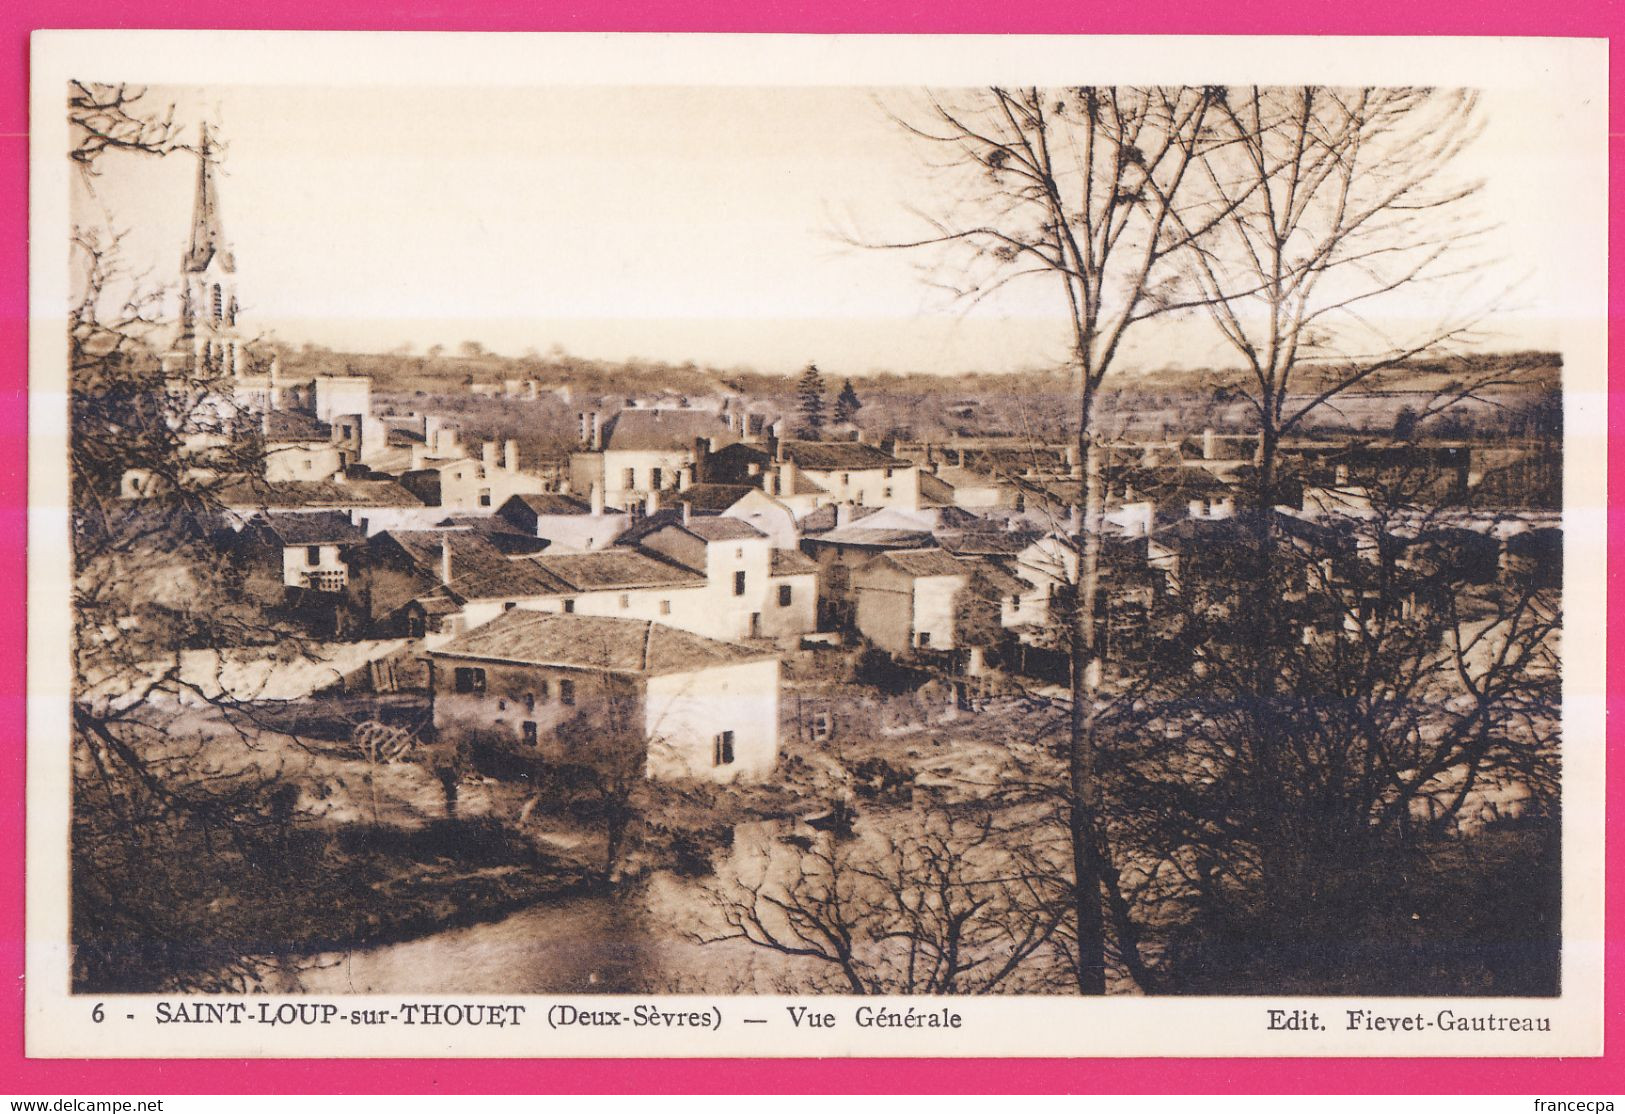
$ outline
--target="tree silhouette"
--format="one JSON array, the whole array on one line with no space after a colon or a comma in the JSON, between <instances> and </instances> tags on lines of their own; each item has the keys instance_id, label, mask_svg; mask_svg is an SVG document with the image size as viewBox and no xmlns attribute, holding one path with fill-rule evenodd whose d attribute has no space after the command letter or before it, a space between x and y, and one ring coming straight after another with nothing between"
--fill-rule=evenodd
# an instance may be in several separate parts
<instances>
[{"instance_id":1,"label":"tree silhouette","mask_svg":"<svg viewBox=\"0 0 1625 1114\"><path fill-rule=\"evenodd\" d=\"M800 425L798 432L805 438L816 440L821 437L825 422L825 407L824 386L821 374L815 364L810 363L799 379L797 388Z\"/></svg>"},{"instance_id":2,"label":"tree silhouette","mask_svg":"<svg viewBox=\"0 0 1625 1114\"><path fill-rule=\"evenodd\" d=\"M834 419L837 424L851 423L855 420L857 412L863 405L849 378L844 383L842 389L837 397L834 408Z\"/></svg>"}]
</instances>

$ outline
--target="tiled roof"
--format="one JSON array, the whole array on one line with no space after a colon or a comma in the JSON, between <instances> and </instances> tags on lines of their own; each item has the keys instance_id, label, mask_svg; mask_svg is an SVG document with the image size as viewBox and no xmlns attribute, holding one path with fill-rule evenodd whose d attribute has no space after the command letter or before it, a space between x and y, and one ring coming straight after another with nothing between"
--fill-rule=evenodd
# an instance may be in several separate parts
<instances>
[{"instance_id":1,"label":"tiled roof","mask_svg":"<svg viewBox=\"0 0 1625 1114\"><path fill-rule=\"evenodd\" d=\"M811 534L825 532L836 528L838 520L837 507L831 504L826 504L818 507L797 521L802 534ZM879 512L881 508L862 506L851 506L849 510L849 524L858 520Z\"/></svg>"},{"instance_id":2,"label":"tiled roof","mask_svg":"<svg viewBox=\"0 0 1625 1114\"><path fill-rule=\"evenodd\" d=\"M706 579L693 571L637 550L622 548L610 548L586 553L536 557L534 561L574 591L614 590L618 588L694 586L704 584Z\"/></svg>"},{"instance_id":3,"label":"tiled roof","mask_svg":"<svg viewBox=\"0 0 1625 1114\"><path fill-rule=\"evenodd\" d=\"M430 653L436 655L647 676L687 672L772 657L764 652L699 636L651 621L513 610Z\"/></svg>"},{"instance_id":4,"label":"tiled roof","mask_svg":"<svg viewBox=\"0 0 1625 1114\"><path fill-rule=\"evenodd\" d=\"M568 595L572 593L571 587L533 558L527 557L493 559L489 554L467 555L460 559L454 548L452 562L453 579L449 587L452 592L466 600Z\"/></svg>"},{"instance_id":5,"label":"tiled roof","mask_svg":"<svg viewBox=\"0 0 1625 1114\"><path fill-rule=\"evenodd\" d=\"M697 512L723 512L757 489L748 485L716 483L694 484L678 493L674 498L680 502L687 503Z\"/></svg>"},{"instance_id":6,"label":"tiled roof","mask_svg":"<svg viewBox=\"0 0 1625 1114\"><path fill-rule=\"evenodd\" d=\"M590 513L591 509L588 503L568 495L553 493L514 494L507 502L522 505L538 516L571 515L585 515Z\"/></svg>"},{"instance_id":7,"label":"tiled roof","mask_svg":"<svg viewBox=\"0 0 1625 1114\"><path fill-rule=\"evenodd\" d=\"M985 528L973 530L950 530L937 533L935 537L941 547L953 554L978 556L985 555L1012 555L1020 552L1039 536L1038 532L1029 530L1003 530Z\"/></svg>"},{"instance_id":8,"label":"tiled roof","mask_svg":"<svg viewBox=\"0 0 1625 1114\"><path fill-rule=\"evenodd\" d=\"M909 462L896 458L875 446L860 442L785 441L782 446L783 455L800 467L821 471L858 470L886 467L904 468L909 466Z\"/></svg>"},{"instance_id":9,"label":"tiled roof","mask_svg":"<svg viewBox=\"0 0 1625 1114\"><path fill-rule=\"evenodd\" d=\"M304 512L277 512L256 516L252 523L265 527L285 545L290 546L325 544L360 544L366 541L366 534L351 522L348 514L338 511Z\"/></svg>"},{"instance_id":10,"label":"tiled roof","mask_svg":"<svg viewBox=\"0 0 1625 1114\"><path fill-rule=\"evenodd\" d=\"M742 520L723 516L694 517L683 525L683 529L709 542L757 539L767 536L751 524Z\"/></svg>"},{"instance_id":11,"label":"tiled roof","mask_svg":"<svg viewBox=\"0 0 1625 1114\"><path fill-rule=\"evenodd\" d=\"M912 548L931 544L934 537L927 531L916 531L897 529L874 529L861 526L847 526L815 536L809 536L805 540L818 544L824 544L884 548Z\"/></svg>"},{"instance_id":12,"label":"tiled roof","mask_svg":"<svg viewBox=\"0 0 1625 1114\"><path fill-rule=\"evenodd\" d=\"M721 417L714 412L695 410L630 409L621 411L604 424L604 444L607 450L645 450L692 449L697 437L729 437L730 432Z\"/></svg>"},{"instance_id":13,"label":"tiled roof","mask_svg":"<svg viewBox=\"0 0 1625 1114\"><path fill-rule=\"evenodd\" d=\"M914 550L894 551L883 554L876 560L888 563L911 576L918 577L953 576L966 574L970 568L941 549L918 549Z\"/></svg>"},{"instance_id":14,"label":"tiled roof","mask_svg":"<svg viewBox=\"0 0 1625 1114\"><path fill-rule=\"evenodd\" d=\"M778 576L814 573L818 571L818 564L798 550L774 549L771 554L770 575Z\"/></svg>"},{"instance_id":15,"label":"tiled roof","mask_svg":"<svg viewBox=\"0 0 1625 1114\"><path fill-rule=\"evenodd\" d=\"M1014 574L993 561L977 561L972 566L972 575L979 588L986 593L1003 597L1020 595L1033 591L1035 586L1030 582Z\"/></svg>"},{"instance_id":16,"label":"tiled roof","mask_svg":"<svg viewBox=\"0 0 1625 1114\"><path fill-rule=\"evenodd\" d=\"M635 520L620 534L612 541L615 546L634 546L651 534L668 526L681 524L682 516L680 508L666 508Z\"/></svg>"},{"instance_id":17,"label":"tiled roof","mask_svg":"<svg viewBox=\"0 0 1625 1114\"><path fill-rule=\"evenodd\" d=\"M217 494L222 504L232 507L288 508L415 507L423 507L423 501L392 480L352 480L341 483L328 481L271 483L261 481L241 482L222 488Z\"/></svg>"},{"instance_id":18,"label":"tiled roof","mask_svg":"<svg viewBox=\"0 0 1625 1114\"><path fill-rule=\"evenodd\" d=\"M449 545L451 550L451 581L445 590L464 600L570 595L575 589L540 564L534 555L512 556L489 535L466 528L435 531L391 531L379 535L379 545L386 539L392 540L407 552L422 572L424 582L440 580L442 546ZM389 600L387 609L406 601Z\"/></svg>"},{"instance_id":19,"label":"tiled roof","mask_svg":"<svg viewBox=\"0 0 1625 1114\"><path fill-rule=\"evenodd\" d=\"M453 514L435 523L436 528L459 528L478 532L489 535L502 534L528 538L532 536L505 519L495 515Z\"/></svg>"},{"instance_id":20,"label":"tiled roof","mask_svg":"<svg viewBox=\"0 0 1625 1114\"><path fill-rule=\"evenodd\" d=\"M264 415L264 436L268 442L290 442L331 441L331 427L313 416L299 411L269 410Z\"/></svg>"}]
</instances>

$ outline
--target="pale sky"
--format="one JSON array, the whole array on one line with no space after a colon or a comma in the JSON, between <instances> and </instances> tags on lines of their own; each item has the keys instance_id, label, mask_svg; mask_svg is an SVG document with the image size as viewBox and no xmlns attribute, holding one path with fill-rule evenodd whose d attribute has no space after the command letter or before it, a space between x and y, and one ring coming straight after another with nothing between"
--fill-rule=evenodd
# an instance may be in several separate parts
<instances>
[{"instance_id":1,"label":"pale sky","mask_svg":"<svg viewBox=\"0 0 1625 1114\"><path fill-rule=\"evenodd\" d=\"M219 188L226 229L236 251L245 331L363 351L475 340L507 354L559 345L576 354L613 359L635 356L788 371L815 360L829 372L1006 370L1056 361L1064 350L1053 283L1033 281L969 311L923 281L931 255L850 248L836 234L853 227L877 238L905 238L922 230L907 207L929 204L933 187L917 150L883 114L873 90L839 88L545 87L530 88L152 88L151 98L176 101L180 119L213 118L228 146ZM1575 148L1556 99L1487 94L1485 132L1462 169L1486 180L1485 205L1496 217L1497 284L1520 281L1516 303L1486 347L1559 346L1565 308L1584 300L1565 261L1575 245L1602 231L1579 227L1552 198ZM120 226L128 226L127 256L162 281L174 281L189 225L196 161L184 152L159 161L109 154L95 189ZM1205 318L1143 329L1124 365L1198 364L1220 353Z\"/></svg>"}]
</instances>

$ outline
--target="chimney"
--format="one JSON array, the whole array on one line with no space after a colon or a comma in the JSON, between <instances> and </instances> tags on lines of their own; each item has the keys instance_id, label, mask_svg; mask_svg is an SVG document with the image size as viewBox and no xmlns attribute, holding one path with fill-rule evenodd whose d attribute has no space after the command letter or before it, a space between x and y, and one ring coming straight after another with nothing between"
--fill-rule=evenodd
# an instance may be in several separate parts
<instances>
[{"instance_id":1,"label":"chimney","mask_svg":"<svg viewBox=\"0 0 1625 1114\"><path fill-rule=\"evenodd\" d=\"M1074 504L1069 508L1069 512L1067 526L1069 536L1073 536L1081 533L1082 525L1080 508Z\"/></svg>"},{"instance_id":2,"label":"chimney","mask_svg":"<svg viewBox=\"0 0 1625 1114\"><path fill-rule=\"evenodd\" d=\"M578 412L578 435L579 443L585 448L590 446L590 416L588 412Z\"/></svg>"},{"instance_id":3,"label":"chimney","mask_svg":"<svg viewBox=\"0 0 1625 1114\"><path fill-rule=\"evenodd\" d=\"M498 453L498 448L495 441L484 441L481 448L481 461L485 476L489 477L497 469Z\"/></svg>"},{"instance_id":4,"label":"chimney","mask_svg":"<svg viewBox=\"0 0 1625 1114\"><path fill-rule=\"evenodd\" d=\"M1202 455L1204 460L1212 460L1216 458L1215 434L1211 427L1206 427L1203 432L1202 439Z\"/></svg>"},{"instance_id":5,"label":"chimney","mask_svg":"<svg viewBox=\"0 0 1625 1114\"><path fill-rule=\"evenodd\" d=\"M592 451L603 451L603 420L601 412L595 411L591 415L591 436L590 447Z\"/></svg>"},{"instance_id":6,"label":"chimney","mask_svg":"<svg viewBox=\"0 0 1625 1114\"><path fill-rule=\"evenodd\" d=\"M589 501L592 515L601 517L604 513L604 497L601 483L593 482L590 487Z\"/></svg>"},{"instance_id":7,"label":"chimney","mask_svg":"<svg viewBox=\"0 0 1625 1114\"><path fill-rule=\"evenodd\" d=\"M650 490L645 497L645 514L651 516L655 514L660 510L659 493L655 490Z\"/></svg>"},{"instance_id":8,"label":"chimney","mask_svg":"<svg viewBox=\"0 0 1625 1114\"><path fill-rule=\"evenodd\" d=\"M694 479L694 470L693 466L684 466L679 469L678 476L678 489L680 492L689 490L693 483Z\"/></svg>"},{"instance_id":9,"label":"chimney","mask_svg":"<svg viewBox=\"0 0 1625 1114\"><path fill-rule=\"evenodd\" d=\"M786 458L781 464L779 474L779 494L792 495L796 493L797 485L797 466L793 460Z\"/></svg>"},{"instance_id":10,"label":"chimney","mask_svg":"<svg viewBox=\"0 0 1625 1114\"><path fill-rule=\"evenodd\" d=\"M517 473L519 466L519 454L516 439L511 438L504 440L502 454L502 469L509 473Z\"/></svg>"},{"instance_id":11,"label":"chimney","mask_svg":"<svg viewBox=\"0 0 1625 1114\"><path fill-rule=\"evenodd\" d=\"M260 420L261 432L263 436L269 437L271 431L270 427L271 423L270 412L270 407L261 411Z\"/></svg>"},{"instance_id":12,"label":"chimney","mask_svg":"<svg viewBox=\"0 0 1625 1114\"><path fill-rule=\"evenodd\" d=\"M452 578L452 548L449 538L443 537L441 541L440 570L440 581L442 585L450 585Z\"/></svg>"},{"instance_id":13,"label":"chimney","mask_svg":"<svg viewBox=\"0 0 1625 1114\"><path fill-rule=\"evenodd\" d=\"M849 524L851 511L850 504L842 503L835 504L836 520L836 529L842 528Z\"/></svg>"},{"instance_id":14,"label":"chimney","mask_svg":"<svg viewBox=\"0 0 1625 1114\"><path fill-rule=\"evenodd\" d=\"M682 517L682 522L685 526L690 523L692 514L692 506L690 502L685 500L681 503Z\"/></svg>"},{"instance_id":15,"label":"chimney","mask_svg":"<svg viewBox=\"0 0 1625 1114\"><path fill-rule=\"evenodd\" d=\"M427 462L428 450L425 445L412 444L410 451L410 470L414 471L421 470Z\"/></svg>"}]
</instances>

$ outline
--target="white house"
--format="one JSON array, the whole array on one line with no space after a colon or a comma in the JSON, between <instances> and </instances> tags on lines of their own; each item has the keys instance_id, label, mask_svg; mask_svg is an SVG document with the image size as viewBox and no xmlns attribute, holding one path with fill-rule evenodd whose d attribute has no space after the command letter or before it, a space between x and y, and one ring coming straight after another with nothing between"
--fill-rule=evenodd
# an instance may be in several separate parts
<instances>
[{"instance_id":1,"label":"white house","mask_svg":"<svg viewBox=\"0 0 1625 1114\"><path fill-rule=\"evenodd\" d=\"M696 443L710 449L738 438L734 417L707 410L642 408L623 409L606 422L597 412L580 414L582 448L570 456L569 477L572 492L585 492L596 486L608 504L623 507L646 504L651 493L677 491L686 468L691 476L697 459Z\"/></svg>"},{"instance_id":2,"label":"white house","mask_svg":"<svg viewBox=\"0 0 1625 1114\"><path fill-rule=\"evenodd\" d=\"M605 506L600 488L593 486L586 502L571 495L541 492L512 495L497 512L508 521L537 537L552 542L551 552L583 552L606 548L633 523L631 516L622 510Z\"/></svg>"},{"instance_id":3,"label":"white house","mask_svg":"<svg viewBox=\"0 0 1625 1114\"><path fill-rule=\"evenodd\" d=\"M631 745L641 748L645 776L658 779L751 780L767 776L778 756L780 663L772 654L683 632L651 621L514 610L429 654L434 728L440 740L494 744L548 762L588 766L616 758L592 749Z\"/></svg>"},{"instance_id":4,"label":"white house","mask_svg":"<svg viewBox=\"0 0 1625 1114\"><path fill-rule=\"evenodd\" d=\"M875 645L897 656L913 650L950 650L956 648L960 595L969 587L971 568L939 548L884 552L851 573L851 586L855 602L855 621L859 631Z\"/></svg>"},{"instance_id":5,"label":"white house","mask_svg":"<svg viewBox=\"0 0 1625 1114\"><path fill-rule=\"evenodd\" d=\"M778 488L783 495L795 494L801 481L810 480L822 494L818 502L919 509L921 501L918 466L864 442L791 441L778 444Z\"/></svg>"},{"instance_id":6,"label":"white house","mask_svg":"<svg viewBox=\"0 0 1625 1114\"><path fill-rule=\"evenodd\" d=\"M639 543L644 549L703 574L708 585L703 627L692 628L710 636L734 639L791 639L816 631L817 567L802 554L774 549L770 538L746 521L725 516L690 516L684 521L667 525L645 536Z\"/></svg>"}]
</instances>

